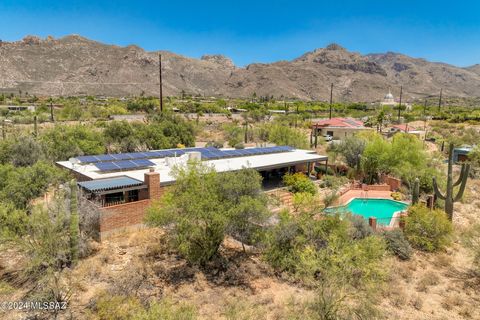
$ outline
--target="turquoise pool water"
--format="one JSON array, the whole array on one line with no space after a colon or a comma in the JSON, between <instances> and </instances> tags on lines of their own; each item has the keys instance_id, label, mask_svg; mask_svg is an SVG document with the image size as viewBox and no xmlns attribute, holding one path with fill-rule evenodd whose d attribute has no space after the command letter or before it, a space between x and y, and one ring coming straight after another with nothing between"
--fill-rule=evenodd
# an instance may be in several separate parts
<instances>
[{"instance_id":1,"label":"turquoise pool water","mask_svg":"<svg viewBox=\"0 0 480 320\"><path fill-rule=\"evenodd\" d=\"M326 207L325 212L330 213L339 213L350 212L356 215L363 216L366 220L370 217L377 217L377 224L389 225L393 216L394 212L405 210L408 206L408 204L388 199L376 199L354 198L347 205L343 206L327 208Z\"/></svg>"}]
</instances>

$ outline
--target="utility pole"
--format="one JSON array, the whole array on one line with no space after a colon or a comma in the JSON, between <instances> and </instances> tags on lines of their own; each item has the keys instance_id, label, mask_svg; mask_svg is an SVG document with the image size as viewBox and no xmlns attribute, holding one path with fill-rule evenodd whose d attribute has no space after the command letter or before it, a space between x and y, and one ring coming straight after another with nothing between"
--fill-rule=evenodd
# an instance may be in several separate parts
<instances>
[{"instance_id":1,"label":"utility pole","mask_svg":"<svg viewBox=\"0 0 480 320\"><path fill-rule=\"evenodd\" d=\"M50 114L51 122L52 122L56 121L54 119L54 116L53 105L51 101L50 106Z\"/></svg>"},{"instance_id":2,"label":"utility pole","mask_svg":"<svg viewBox=\"0 0 480 320\"><path fill-rule=\"evenodd\" d=\"M426 131L426 120L427 122L426 114L427 104L427 100L425 97L424 104L423 112L424 122L424 131Z\"/></svg>"},{"instance_id":3,"label":"utility pole","mask_svg":"<svg viewBox=\"0 0 480 320\"><path fill-rule=\"evenodd\" d=\"M442 101L442 96L443 88L441 88L439 98L438 110L440 113Z\"/></svg>"},{"instance_id":4,"label":"utility pole","mask_svg":"<svg viewBox=\"0 0 480 320\"><path fill-rule=\"evenodd\" d=\"M37 115L34 115L34 137L37 138L38 136L38 130L37 119Z\"/></svg>"},{"instance_id":5,"label":"utility pole","mask_svg":"<svg viewBox=\"0 0 480 320\"><path fill-rule=\"evenodd\" d=\"M160 112L163 113L163 100L162 83L162 60L161 53L159 53L159 92L160 108Z\"/></svg>"},{"instance_id":6,"label":"utility pole","mask_svg":"<svg viewBox=\"0 0 480 320\"><path fill-rule=\"evenodd\" d=\"M425 143L427 135L427 118L426 114L427 104L427 100L425 97L424 104L424 108L423 112L424 116L424 135L423 146L425 146Z\"/></svg>"},{"instance_id":7,"label":"utility pole","mask_svg":"<svg viewBox=\"0 0 480 320\"><path fill-rule=\"evenodd\" d=\"M398 109L398 121L400 124L401 112L402 97L403 91L403 86L401 86L400 91L400 95Z\"/></svg>"},{"instance_id":8,"label":"utility pole","mask_svg":"<svg viewBox=\"0 0 480 320\"><path fill-rule=\"evenodd\" d=\"M332 111L333 95L333 83L331 83L330 98L330 106L329 115L329 119L332 119Z\"/></svg>"}]
</instances>

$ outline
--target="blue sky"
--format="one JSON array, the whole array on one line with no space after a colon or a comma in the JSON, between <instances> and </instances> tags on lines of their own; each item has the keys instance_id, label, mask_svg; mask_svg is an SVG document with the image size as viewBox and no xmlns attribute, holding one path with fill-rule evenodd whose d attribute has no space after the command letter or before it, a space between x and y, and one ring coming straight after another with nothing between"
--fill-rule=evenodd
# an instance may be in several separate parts
<instances>
[{"instance_id":1,"label":"blue sky","mask_svg":"<svg viewBox=\"0 0 480 320\"><path fill-rule=\"evenodd\" d=\"M120 45L136 44L148 50L167 50L197 58L204 54L219 53L231 57L238 66L254 62L268 62L293 59L308 51L336 42L350 50L364 53L374 53L390 51L399 52L413 56L464 66L480 63L480 1L319 1L293 0L263 1L259 0L227 1L150 1L134 0L102 1L0 0L0 39L7 41L18 40L29 34L59 37L74 33L102 42Z\"/></svg>"}]
</instances>

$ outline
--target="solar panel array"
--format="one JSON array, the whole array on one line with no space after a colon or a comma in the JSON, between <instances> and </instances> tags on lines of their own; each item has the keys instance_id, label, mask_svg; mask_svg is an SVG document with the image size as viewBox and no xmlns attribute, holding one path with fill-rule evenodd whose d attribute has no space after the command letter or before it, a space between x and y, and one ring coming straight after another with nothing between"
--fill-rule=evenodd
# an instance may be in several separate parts
<instances>
[{"instance_id":1,"label":"solar panel array","mask_svg":"<svg viewBox=\"0 0 480 320\"><path fill-rule=\"evenodd\" d=\"M132 169L152 166L156 166L153 162L147 159L155 159L180 156L188 152L196 151L201 153L201 158L205 160L211 160L259 155L287 152L295 149L288 146L277 146L275 147L267 147L227 150L220 150L213 147L197 148L170 149L155 151L128 153L88 156L80 156L76 158L83 163L92 163L101 171L111 171Z\"/></svg>"},{"instance_id":2,"label":"solar panel array","mask_svg":"<svg viewBox=\"0 0 480 320\"><path fill-rule=\"evenodd\" d=\"M108 162L99 162L95 163L95 166L101 171L112 171L132 169L147 167L156 165L151 161L146 159L138 159L136 160L127 160Z\"/></svg>"}]
</instances>

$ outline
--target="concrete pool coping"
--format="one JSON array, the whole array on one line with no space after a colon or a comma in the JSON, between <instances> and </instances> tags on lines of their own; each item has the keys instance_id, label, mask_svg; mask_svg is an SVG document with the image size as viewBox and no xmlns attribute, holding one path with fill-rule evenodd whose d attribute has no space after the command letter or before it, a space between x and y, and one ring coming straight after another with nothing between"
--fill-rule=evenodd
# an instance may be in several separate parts
<instances>
[{"instance_id":1,"label":"concrete pool coping","mask_svg":"<svg viewBox=\"0 0 480 320\"><path fill-rule=\"evenodd\" d=\"M411 202L404 201L400 201L392 199L385 198L371 197L367 198L357 197L352 197L344 203L340 205L335 206L331 206L324 209L333 209L342 207L346 207L349 203L355 199L359 199L370 200L370 199L377 200L385 200L395 202L409 206ZM385 226L385 228L395 228L395 223L400 216L403 212L406 212L406 209L404 210L395 211L392 216L390 222L388 226Z\"/></svg>"}]
</instances>

